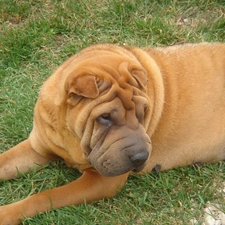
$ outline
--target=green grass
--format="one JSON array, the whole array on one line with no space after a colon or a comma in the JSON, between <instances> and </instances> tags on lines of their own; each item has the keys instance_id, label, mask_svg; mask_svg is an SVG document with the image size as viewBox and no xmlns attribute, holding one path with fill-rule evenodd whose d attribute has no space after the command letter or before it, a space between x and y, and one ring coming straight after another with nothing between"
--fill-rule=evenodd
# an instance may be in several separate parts
<instances>
[{"instance_id":1,"label":"green grass","mask_svg":"<svg viewBox=\"0 0 225 225\"><path fill-rule=\"evenodd\" d=\"M160 0L156 1L130 0L99 0L95 1L89 0L74 1L70 0L0 0L0 152L4 151L27 137L32 128L32 122L33 110L39 89L43 81L67 58L88 45L107 42L140 46L164 46L189 42L195 43L203 41L216 42L225 40L225 0L182 0L178 1ZM54 225L97 224L155 224L188 224L191 219L197 218L201 225L201 217L205 206L208 201L221 204L225 212L225 204L223 188L225 180L225 167L224 163L199 167L187 167L160 173L153 173L142 177L132 176L122 191L116 198L104 200L88 205L58 209L45 213L41 213L31 219L27 219L22 223L27 225L42 224ZM54 163L42 170L24 175L12 181L5 181L0 184L0 204L2 205L16 201L32 194L70 182L80 175L77 171L68 168L62 162Z\"/></svg>"}]
</instances>

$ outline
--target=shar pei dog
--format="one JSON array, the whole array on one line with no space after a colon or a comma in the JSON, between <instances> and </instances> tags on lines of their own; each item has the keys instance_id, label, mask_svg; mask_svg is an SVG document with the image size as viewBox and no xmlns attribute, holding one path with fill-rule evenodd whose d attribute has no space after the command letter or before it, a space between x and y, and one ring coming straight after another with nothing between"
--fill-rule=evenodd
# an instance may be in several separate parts
<instances>
[{"instance_id":1,"label":"shar pei dog","mask_svg":"<svg viewBox=\"0 0 225 225\"><path fill-rule=\"evenodd\" d=\"M82 172L82 176L69 184L30 196L21 201L0 207L0 225L11 225L18 224L24 218L33 216L37 213L49 210L53 207L62 207L70 205L78 205L84 202L89 203L107 197L113 197L124 185L130 174L164 170L197 163L216 162L225 159L225 44L213 43L179 45L163 48L142 48L105 44L95 45L87 48L65 61L43 85L34 110L33 128L28 138L11 149L0 155L0 179L4 180L15 178L20 173L30 171L41 165L47 165L50 161L63 159L67 165L76 168Z\"/></svg>"}]
</instances>

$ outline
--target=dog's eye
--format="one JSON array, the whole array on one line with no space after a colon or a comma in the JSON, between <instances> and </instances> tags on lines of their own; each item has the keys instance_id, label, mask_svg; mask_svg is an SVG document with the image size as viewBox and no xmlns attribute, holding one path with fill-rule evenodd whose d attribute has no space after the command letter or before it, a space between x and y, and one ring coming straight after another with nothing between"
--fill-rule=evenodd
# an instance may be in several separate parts
<instances>
[{"instance_id":1,"label":"dog's eye","mask_svg":"<svg viewBox=\"0 0 225 225\"><path fill-rule=\"evenodd\" d=\"M97 120L101 125L110 126L112 122L111 119L110 114L106 114L108 113L104 114L103 114L97 118Z\"/></svg>"}]
</instances>

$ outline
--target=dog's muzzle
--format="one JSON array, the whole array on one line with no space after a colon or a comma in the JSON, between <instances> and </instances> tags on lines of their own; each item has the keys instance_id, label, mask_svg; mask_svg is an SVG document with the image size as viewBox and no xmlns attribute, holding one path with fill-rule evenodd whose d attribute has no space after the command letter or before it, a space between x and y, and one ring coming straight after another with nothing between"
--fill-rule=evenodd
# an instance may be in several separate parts
<instances>
[{"instance_id":1,"label":"dog's muzzle","mask_svg":"<svg viewBox=\"0 0 225 225\"><path fill-rule=\"evenodd\" d=\"M104 139L95 146L87 157L89 161L96 170L100 173L105 176L116 176L130 171L139 172L144 168L146 162L150 156L151 150L152 148L150 139L141 125L137 130L134 131L125 127L121 127L105 137Z\"/></svg>"},{"instance_id":2,"label":"dog's muzzle","mask_svg":"<svg viewBox=\"0 0 225 225\"><path fill-rule=\"evenodd\" d=\"M133 172L139 172L143 169L144 165L147 160L149 156L149 152L142 152L129 156L130 160L134 167Z\"/></svg>"}]
</instances>

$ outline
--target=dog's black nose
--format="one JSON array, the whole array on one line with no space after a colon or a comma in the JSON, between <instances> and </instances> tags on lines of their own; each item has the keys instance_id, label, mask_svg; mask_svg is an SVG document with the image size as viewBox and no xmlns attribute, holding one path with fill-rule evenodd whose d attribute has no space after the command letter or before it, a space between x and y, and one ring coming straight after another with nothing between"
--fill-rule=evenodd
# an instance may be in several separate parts
<instances>
[{"instance_id":1,"label":"dog's black nose","mask_svg":"<svg viewBox=\"0 0 225 225\"><path fill-rule=\"evenodd\" d=\"M147 152L141 152L139 153L138 153L134 155L130 156L130 160L134 166L134 167L138 167L144 164L147 159L148 159L149 153Z\"/></svg>"}]
</instances>

